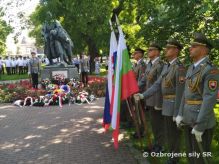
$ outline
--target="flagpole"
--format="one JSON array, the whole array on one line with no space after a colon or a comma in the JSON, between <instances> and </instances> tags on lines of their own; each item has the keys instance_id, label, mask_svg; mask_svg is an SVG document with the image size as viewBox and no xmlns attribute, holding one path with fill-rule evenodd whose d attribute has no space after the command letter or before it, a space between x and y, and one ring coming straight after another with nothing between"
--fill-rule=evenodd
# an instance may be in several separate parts
<instances>
[{"instance_id":1,"label":"flagpole","mask_svg":"<svg viewBox=\"0 0 219 164\"><path fill-rule=\"evenodd\" d=\"M151 139L147 125L145 115L143 110L142 105L140 101L141 100L137 101L136 102L136 103L140 111L142 120L144 126L144 130L146 134L145 134L147 138L148 142L149 149L151 150L152 148L152 143Z\"/></svg>"},{"instance_id":2,"label":"flagpole","mask_svg":"<svg viewBox=\"0 0 219 164\"><path fill-rule=\"evenodd\" d=\"M119 34L116 63L115 84L115 85L113 105L112 116L111 127L114 129L113 134L114 141L114 145L117 150L118 146L118 137L119 133L120 117L121 101L128 101L128 105L129 103L130 104L129 100L131 95L138 92L139 90L135 76L135 75L131 67L131 63L130 61L128 52L124 35L120 25L119 24L118 18L116 16L116 22ZM133 111L132 116L134 117L135 112L134 112L133 107L133 105L131 109L129 105L130 111ZM126 82L129 81L129 83Z\"/></svg>"},{"instance_id":3,"label":"flagpole","mask_svg":"<svg viewBox=\"0 0 219 164\"><path fill-rule=\"evenodd\" d=\"M140 132L140 126L139 125L136 116L137 118L135 111L137 111L133 109L133 105L131 99L129 98L127 99L126 100L128 108L131 108L128 110L131 110L132 115L132 119L135 125L136 129L136 131L137 135L141 142L140 141L141 145L141 150L143 146L143 143L141 139Z\"/></svg>"}]
</instances>

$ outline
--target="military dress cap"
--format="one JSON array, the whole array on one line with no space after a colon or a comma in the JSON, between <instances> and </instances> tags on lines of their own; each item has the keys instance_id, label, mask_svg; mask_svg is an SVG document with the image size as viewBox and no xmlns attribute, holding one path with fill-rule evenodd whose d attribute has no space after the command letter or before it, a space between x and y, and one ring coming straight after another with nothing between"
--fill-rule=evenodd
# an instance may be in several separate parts
<instances>
[{"instance_id":1,"label":"military dress cap","mask_svg":"<svg viewBox=\"0 0 219 164\"><path fill-rule=\"evenodd\" d=\"M135 48L135 51L133 52L139 52L143 54L144 54L145 50L144 50L140 48Z\"/></svg>"},{"instance_id":2,"label":"military dress cap","mask_svg":"<svg viewBox=\"0 0 219 164\"><path fill-rule=\"evenodd\" d=\"M153 49L153 48L158 50L161 51L162 49L160 45L156 42L151 42L149 46L149 49Z\"/></svg>"},{"instance_id":3,"label":"military dress cap","mask_svg":"<svg viewBox=\"0 0 219 164\"><path fill-rule=\"evenodd\" d=\"M179 49L180 50L184 49L183 48L182 44L177 40L173 38L172 38L168 40L167 39L166 46L167 47L175 47Z\"/></svg>"},{"instance_id":4,"label":"military dress cap","mask_svg":"<svg viewBox=\"0 0 219 164\"><path fill-rule=\"evenodd\" d=\"M195 33L194 35L194 39L192 43L190 44L193 45L199 45L208 47L209 49L213 48L212 44L210 42L204 34L200 33Z\"/></svg>"}]
</instances>

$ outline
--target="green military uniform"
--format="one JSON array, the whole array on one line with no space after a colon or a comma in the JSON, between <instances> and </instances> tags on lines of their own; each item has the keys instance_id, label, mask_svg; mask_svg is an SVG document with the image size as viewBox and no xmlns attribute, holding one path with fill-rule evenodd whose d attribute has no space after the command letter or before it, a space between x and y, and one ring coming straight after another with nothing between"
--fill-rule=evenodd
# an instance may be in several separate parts
<instances>
[{"instance_id":1,"label":"green military uniform","mask_svg":"<svg viewBox=\"0 0 219 164\"><path fill-rule=\"evenodd\" d=\"M213 135L213 128L216 124L215 117L213 109L216 103L216 99L218 91L219 74L219 70L215 66L211 64L208 57L204 57L198 65L194 69L194 65L190 66L187 72L186 77L185 89L180 108L179 115L183 118L182 122L186 125L185 128L185 136L186 142L187 152L201 152L199 146L195 137L191 132L193 128L199 132L203 132L202 136L202 140L201 144L204 152L210 152L210 147ZM189 158L189 162L192 164L200 164L204 163L204 158L203 160L202 156L199 158ZM201 36L196 37L202 37L202 39L195 38L196 43L200 42L203 43L208 43L205 37Z\"/></svg>"},{"instance_id":2,"label":"green military uniform","mask_svg":"<svg viewBox=\"0 0 219 164\"><path fill-rule=\"evenodd\" d=\"M145 74L146 65L142 57L136 64L133 68L134 74L135 72L137 82L141 81L142 77L143 78ZM142 92L144 88L141 87L140 89Z\"/></svg>"},{"instance_id":3,"label":"green military uniform","mask_svg":"<svg viewBox=\"0 0 219 164\"><path fill-rule=\"evenodd\" d=\"M150 115L150 121L154 137L155 142L154 143L153 151L159 151L161 150L164 143L164 138L162 125L163 125L162 106L162 101L161 86L160 89L152 96L145 100L146 107L149 111ZM149 62L146 69L144 78L138 83L140 87L145 86L146 90L150 88L155 82L159 77L162 71L164 63L159 57L158 57L153 60L155 61L149 61ZM149 46L149 48L151 47L159 50L160 52L161 48L157 43L153 43Z\"/></svg>"},{"instance_id":4,"label":"green military uniform","mask_svg":"<svg viewBox=\"0 0 219 164\"><path fill-rule=\"evenodd\" d=\"M178 58L177 58L172 61L172 63L166 63L163 68L161 75L155 83L147 90L143 94L146 99L147 99L156 93L161 88L163 100L162 107L162 114L164 117L164 124L165 136L168 147L168 152L175 152L175 153L179 152L180 140L180 132L179 130L173 121L173 117L175 117L178 115L178 111L180 104L184 88L185 76L185 68ZM171 40L167 42L169 46L175 46L179 49L181 50L182 48L181 44L175 40ZM172 163L176 163L178 159L171 159Z\"/></svg>"},{"instance_id":5,"label":"green military uniform","mask_svg":"<svg viewBox=\"0 0 219 164\"><path fill-rule=\"evenodd\" d=\"M133 70L135 74L136 78L137 83L138 82L141 81L142 78L144 78L146 68L146 64L143 59L143 56L142 58L138 60L136 64L134 65ZM140 118L141 122L141 125L139 125L140 127L139 126L140 130L140 135L143 135L143 123L142 118ZM141 55L143 55L145 51L140 48L136 48L135 51L135 52L139 52L143 54ZM144 87L144 86L140 87L139 86L140 92L143 92L145 88ZM139 137L137 135L137 131L134 135L135 138Z\"/></svg>"},{"instance_id":6,"label":"green military uniform","mask_svg":"<svg viewBox=\"0 0 219 164\"><path fill-rule=\"evenodd\" d=\"M33 88L38 89L38 75L40 72L40 60L36 57L35 57L31 59L30 60L28 64L28 74L31 75L32 80L32 84ZM36 54L33 52L32 52L32 53Z\"/></svg>"}]
</instances>

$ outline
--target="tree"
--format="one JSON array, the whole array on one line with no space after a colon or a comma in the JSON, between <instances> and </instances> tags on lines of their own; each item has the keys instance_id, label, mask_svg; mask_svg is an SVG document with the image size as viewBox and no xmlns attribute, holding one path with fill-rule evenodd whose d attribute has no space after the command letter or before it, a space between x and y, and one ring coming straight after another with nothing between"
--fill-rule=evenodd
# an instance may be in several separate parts
<instances>
[{"instance_id":1,"label":"tree","mask_svg":"<svg viewBox=\"0 0 219 164\"><path fill-rule=\"evenodd\" d=\"M6 45L5 43L8 35L12 32L12 28L5 22L7 21L4 21L2 17L4 16L2 15L4 15L2 11L0 9L0 29L1 33L0 38L0 55L4 54L6 49Z\"/></svg>"},{"instance_id":2,"label":"tree","mask_svg":"<svg viewBox=\"0 0 219 164\"><path fill-rule=\"evenodd\" d=\"M172 37L178 38L183 44L185 48L182 52L182 57L189 65L188 48L194 33L198 31L205 33L208 37L212 39L212 42L217 49L213 50L210 56L215 62L219 61L218 52L219 46L218 41L219 23L219 19L218 15L219 11L219 1L211 0L207 0L203 1L199 0L130 0L108 0L104 1L100 0L85 0L81 1L73 0L55 0L51 1L47 0L41 0L41 3L31 17L30 20L35 27L31 34L37 38L37 43L42 43L42 38L40 32L41 26L45 20L47 11L49 11L53 14L53 18L59 20L71 37L75 45L74 54L79 53L86 49L91 56L91 62L97 55L100 49L104 52L108 51L109 47L109 40L110 30L108 22L110 18L115 22L113 14L117 14L126 37L128 47L132 50L139 46L146 49L150 42L156 40L164 47L166 40Z\"/></svg>"},{"instance_id":3,"label":"tree","mask_svg":"<svg viewBox=\"0 0 219 164\"><path fill-rule=\"evenodd\" d=\"M37 28L32 29L31 36L36 36L38 44L43 42L40 38L40 30L42 25L46 20L46 14L49 10L52 13L53 19L56 19L60 21L64 28L69 34L74 44L74 54L80 53L84 50L87 49L90 56L91 66L91 70L94 70L94 58L98 55L99 49L106 49L109 45L109 38L110 32L109 23L108 23L112 13L113 5L111 0L101 1L103 0L92 0L94 1L86 0L81 1L73 0L65 0L61 1L57 0L51 1L42 1L30 18L31 23Z\"/></svg>"},{"instance_id":4,"label":"tree","mask_svg":"<svg viewBox=\"0 0 219 164\"><path fill-rule=\"evenodd\" d=\"M188 48L194 33L195 32L202 32L206 34L208 38L212 38L212 43L216 48L211 53L210 57L217 65L218 57L218 52L219 46L217 38L218 38L218 32L219 19L218 15L219 11L219 1L209 0L202 1L198 0L174 0L176 1L168 0L127 0L121 13L119 16L120 19L126 32L127 40L130 46L137 45L144 47L151 41L157 40L160 44L164 46L167 39L171 37L175 37L179 39L183 44L185 48L182 53L182 57L187 60L186 61L189 65L188 54Z\"/></svg>"}]
</instances>

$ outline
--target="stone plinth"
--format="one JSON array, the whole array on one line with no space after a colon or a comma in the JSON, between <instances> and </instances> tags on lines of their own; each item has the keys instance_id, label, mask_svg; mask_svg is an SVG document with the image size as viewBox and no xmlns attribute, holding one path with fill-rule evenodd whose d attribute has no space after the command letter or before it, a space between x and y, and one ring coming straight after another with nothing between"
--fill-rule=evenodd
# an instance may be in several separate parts
<instances>
[{"instance_id":1,"label":"stone plinth","mask_svg":"<svg viewBox=\"0 0 219 164\"><path fill-rule=\"evenodd\" d=\"M45 79L47 78L52 79L52 75L53 76L56 74L62 74L67 78L71 79L72 78L79 80L79 75L78 71L76 67L71 65L67 65L69 66L58 66L60 67L54 66L46 66L41 72L41 79Z\"/></svg>"}]
</instances>

